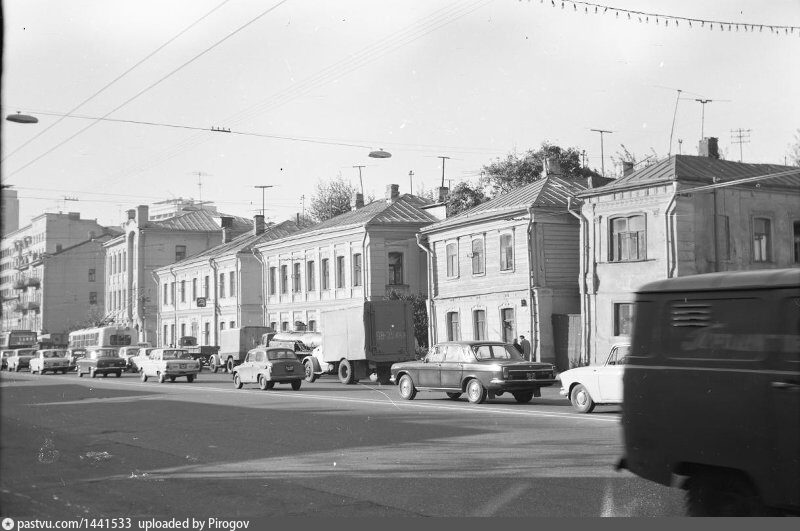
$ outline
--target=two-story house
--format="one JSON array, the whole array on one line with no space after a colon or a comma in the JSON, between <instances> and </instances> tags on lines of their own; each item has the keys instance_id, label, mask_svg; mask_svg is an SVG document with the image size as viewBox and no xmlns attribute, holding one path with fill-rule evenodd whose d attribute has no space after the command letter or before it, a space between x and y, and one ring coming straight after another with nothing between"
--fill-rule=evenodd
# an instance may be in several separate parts
<instances>
[{"instance_id":1,"label":"two-story house","mask_svg":"<svg viewBox=\"0 0 800 531\"><path fill-rule=\"evenodd\" d=\"M218 345L219 330L245 326L264 325L263 267L260 254L255 251L255 246L273 239L285 238L309 226L310 222L297 219L267 226L262 215L255 215L253 230L235 238L230 238L227 232L228 241L178 262L155 269L153 273L159 285L158 338L156 342L160 345L175 344L181 336L195 336L201 345Z\"/></svg>"},{"instance_id":2,"label":"two-story house","mask_svg":"<svg viewBox=\"0 0 800 531\"><path fill-rule=\"evenodd\" d=\"M699 156L674 155L653 165L625 175L609 184L576 194L580 205L581 233L580 281L582 325L582 355L585 363L601 362L613 343L630 341L634 292L645 283L661 279L709 272L787 267L800 265L800 168L770 164L754 164L719 160L716 137L701 140Z\"/></svg>"},{"instance_id":3,"label":"two-story house","mask_svg":"<svg viewBox=\"0 0 800 531\"><path fill-rule=\"evenodd\" d=\"M529 340L532 348L528 356L535 360L558 363L561 369L568 368L566 359L556 359L552 315L578 313L579 295L576 282L579 259L579 224L567 211L568 198L586 188L585 181L562 177L556 164L551 164L551 172L537 181L509 192L459 214L423 228L419 240L429 253L429 334L431 343L454 340L498 340L510 343L521 335Z\"/></svg>"}]
</instances>

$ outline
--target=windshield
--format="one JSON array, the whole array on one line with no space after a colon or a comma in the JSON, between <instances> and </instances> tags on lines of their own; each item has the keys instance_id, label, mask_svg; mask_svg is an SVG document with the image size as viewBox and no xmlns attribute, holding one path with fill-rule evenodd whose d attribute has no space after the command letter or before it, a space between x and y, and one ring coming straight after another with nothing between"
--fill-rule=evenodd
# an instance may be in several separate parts
<instances>
[{"instance_id":1,"label":"windshield","mask_svg":"<svg viewBox=\"0 0 800 531\"><path fill-rule=\"evenodd\" d=\"M44 351L43 353L43 357L46 358L59 358L67 356L65 351Z\"/></svg>"},{"instance_id":2,"label":"windshield","mask_svg":"<svg viewBox=\"0 0 800 531\"><path fill-rule=\"evenodd\" d=\"M97 359L102 358L115 358L119 357L118 352L114 349L102 349L93 352L93 357Z\"/></svg>"},{"instance_id":3,"label":"windshield","mask_svg":"<svg viewBox=\"0 0 800 531\"><path fill-rule=\"evenodd\" d=\"M31 349L22 349L17 351L16 352L17 356L33 356L35 355L35 351Z\"/></svg>"},{"instance_id":4,"label":"windshield","mask_svg":"<svg viewBox=\"0 0 800 531\"><path fill-rule=\"evenodd\" d=\"M186 351L180 350L165 350L162 355L162 359L166 360L177 359L192 359L190 354Z\"/></svg>"},{"instance_id":5,"label":"windshield","mask_svg":"<svg viewBox=\"0 0 800 531\"><path fill-rule=\"evenodd\" d=\"M296 355L295 355L294 351L288 350L271 350L266 352L269 360L292 359L297 359Z\"/></svg>"},{"instance_id":6,"label":"windshield","mask_svg":"<svg viewBox=\"0 0 800 531\"><path fill-rule=\"evenodd\" d=\"M472 350L477 360L481 361L484 360L523 360L523 359L513 346L502 344L495 344L493 345L476 345L472 346Z\"/></svg>"}]
</instances>

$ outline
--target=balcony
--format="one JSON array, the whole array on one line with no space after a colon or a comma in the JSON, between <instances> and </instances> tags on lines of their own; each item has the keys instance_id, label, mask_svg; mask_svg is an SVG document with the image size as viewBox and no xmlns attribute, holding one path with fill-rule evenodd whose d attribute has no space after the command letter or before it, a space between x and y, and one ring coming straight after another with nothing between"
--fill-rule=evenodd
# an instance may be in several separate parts
<instances>
[{"instance_id":1,"label":"balcony","mask_svg":"<svg viewBox=\"0 0 800 531\"><path fill-rule=\"evenodd\" d=\"M18 313L23 313L23 314L27 313L27 305L20 302L19 302L14 305L13 310Z\"/></svg>"},{"instance_id":2,"label":"balcony","mask_svg":"<svg viewBox=\"0 0 800 531\"><path fill-rule=\"evenodd\" d=\"M13 289L25 291L27 288L27 283L24 279L19 279L15 281L13 285Z\"/></svg>"},{"instance_id":3,"label":"balcony","mask_svg":"<svg viewBox=\"0 0 800 531\"><path fill-rule=\"evenodd\" d=\"M26 283L28 287L36 288L36 289L40 288L41 283L40 279L35 277L28 278L27 283Z\"/></svg>"}]
</instances>

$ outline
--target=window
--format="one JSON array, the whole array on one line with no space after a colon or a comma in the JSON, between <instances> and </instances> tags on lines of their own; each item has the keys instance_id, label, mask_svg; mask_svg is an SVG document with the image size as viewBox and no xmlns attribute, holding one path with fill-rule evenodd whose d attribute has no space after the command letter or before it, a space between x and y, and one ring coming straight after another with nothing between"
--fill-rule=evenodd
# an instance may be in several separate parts
<instances>
[{"instance_id":1,"label":"window","mask_svg":"<svg viewBox=\"0 0 800 531\"><path fill-rule=\"evenodd\" d=\"M288 266L283 264L280 268L281 278L280 283L281 281L280 290L282 294L288 293Z\"/></svg>"},{"instance_id":2,"label":"window","mask_svg":"<svg viewBox=\"0 0 800 531\"><path fill-rule=\"evenodd\" d=\"M794 248L793 259L794 263L800 263L800 221L794 221L793 226L793 238Z\"/></svg>"},{"instance_id":3,"label":"window","mask_svg":"<svg viewBox=\"0 0 800 531\"><path fill-rule=\"evenodd\" d=\"M275 321L271 321L269 325L270 329L274 331L276 331L277 330L276 325L277 327L277 323Z\"/></svg>"},{"instance_id":4,"label":"window","mask_svg":"<svg viewBox=\"0 0 800 531\"><path fill-rule=\"evenodd\" d=\"M644 215L633 215L633 216L611 219L610 261L614 262L625 261L646 260L646 224Z\"/></svg>"},{"instance_id":5,"label":"window","mask_svg":"<svg viewBox=\"0 0 800 531\"><path fill-rule=\"evenodd\" d=\"M306 291L315 291L316 288L315 283L315 261L308 261L306 264Z\"/></svg>"},{"instance_id":6,"label":"window","mask_svg":"<svg viewBox=\"0 0 800 531\"><path fill-rule=\"evenodd\" d=\"M344 258L344 256L336 256L336 288L344 288L345 286Z\"/></svg>"},{"instance_id":7,"label":"window","mask_svg":"<svg viewBox=\"0 0 800 531\"><path fill-rule=\"evenodd\" d=\"M127 255L126 251L123 251L122 256L122 261L121 268L123 272L126 271L126 259Z\"/></svg>"},{"instance_id":8,"label":"window","mask_svg":"<svg viewBox=\"0 0 800 531\"><path fill-rule=\"evenodd\" d=\"M293 264L293 273L292 277L293 291L298 294L301 290L301 263L297 262Z\"/></svg>"},{"instance_id":9,"label":"window","mask_svg":"<svg viewBox=\"0 0 800 531\"><path fill-rule=\"evenodd\" d=\"M485 274L484 259L484 244L482 239L474 239L472 242L472 248L471 252L472 256L472 274L475 275Z\"/></svg>"},{"instance_id":10,"label":"window","mask_svg":"<svg viewBox=\"0 0 800 531\"><path fill-rule=\"evenodd\" d=\"M388 252L389 278L389 285L400 285L404 284L403 273L403 253L399 252Z\"/></svg>"},{"instance_id":11,"label":"window","mask_svg":"<svg viewBox=\"0 0 800 531\"><path fill-rule=\"evenodd\" d=\"M204 295L207 299L210 295L210 278L207 274L204 278Z\"/></svg>"},{"instance_id":12,"label":"window","mask_svg":"<svg viewBox=\"0 0 800 531\"><path fill-rule=\"evenodd\" d=\"M219 324L219 326L220 330L224 330L225 328L225 322L221 321Z\"/></svg>"},{"instance_id":13,"label":"window","mask_svg":"<svg viewBox=\"0 0 800 531\"><path fill-rule=\"evenodd\" d=\"M163 328L164 328L162 342L165 343L168 341L168 325L165 324Z\"/></svg>"},{"instance_id":14,"label":"window","mask_svg":"<svg viewBox=\"0 0 800 531\"><path fill-rule=\"evenodd\" d=\"M458 312L448 312L446 315L447 333L447 337L448 341L456 341L460 339L459 322L459 317Z\"/></svg>"},{"instance_id":15,"label":"window","mask_svg":"<svg viewBox=\"0 0 800 531\"><path fill-rule=\"evenodd\" d=\"M170 327L170 345L175 345L175 330L176 332L175 324L171 324Z\"/></svg>"},{"instance_id":16,"label":"window","mask_svg":"<svg viewBox=\"0 0 800 531\"><path fill-rule=\"evenodd\" d=\"M95 282L96 280L96 269L92 269L94 268L88 270L88 281L91 282Z\"/></svg>"},{"instance_id":17,"label":"window","mask_svg":"<svg viewBox=\"0 0 800 531\"><path fill-rule=\"evenodd\" d=\"M196 300L198 295L197 288L197 278L193 278L192 281L192 300Z\"/></svg>"},{"instance_id":18,"label":"window","mask_svg":"<svg viewBox=\"0 0 800 531\"><path fill-rule=\"evenodd\" d=\"M181 302L185 302L186 298L186 284L185 280L181 280L180 285Z\"/></svg>"},{"instance_id":19,"label":"window","mask_svg":"<svg viewBox=\"0 0 800 531\"><path fill-rule=\"evenodd\" d=\"M175 282L171 282L170 285L170 292L171 304L174 305L176 301L176 286Z\"/></svg>"},{"instance_id":20,"label":"window","mask_svg":"<svg viewBox=\"0 0 800 531\"><path fill-rule=\"evenodd\" d=\"M281 330L284 331L289 331L289 322L287 321L283 321L281 324Z\"/></svg>"},{"instance_id":21,"label":"window","mask_svg":"<svg viewBox=\"0 0 800 531\"><path fill-rule=\"evenodd\" d=\"M352 269L353 267L352 276L353 276L352 283L353 286L362 286L362 254L354 254L352 258Z\"/></svg>"},{"instance_id":22,"label":"window","mask_svg":"<svg viewBox=\"0 0 800 531\"><path fill-rule=\"evenodd\" d=\"M326 258L321 260L321 290L329 290L329 282L330 274L329 259Z\"/></svg>"},{"instance_id":23,"label":"window","mask_svg":"<svg viewBox=\"0 0 800 531\"><path fill-rule=\"evenodd\" d=\"M473 324L474 340L483 340L487 339L486 331L485 310L475 310L473 313Z\"/></svg>"},{"instance_id":24,"label":"window","mask_svg":"<svg viewBox=\"0 0 800 531\"><path fill-rule=\"evenodd\" d=\"M163 304L168 306L169 302L169 297L168 299L169 291L169 284L165 283L163 287Z\"/></svg>"},{"instance_id":25,"label":"window","mask_svg":"<svg viewBox=\"0 0 800 531\"><path fill-rule=\"evenodd\" d=\"M446 245L446 270L448 278L452 278L457 277L459 272L458 269L457 243L451 243Z\"/></svg>"},{"instance_id":26,"label":"window","mask_svg":"<svg viewBox=\"0 0 800 531\"><path fill-rule=\"evenodd\" d=\"M630 336L632 331L633 321L633 303L614 303L614 336Z\"/></svg>"},{"instance_id":27,"label":"window","mask_svg":"<svg viewBox=\"0 0 800 531\"><path fill-rule=\"evenodd\" d=\"M753 219L753 244L754 256L753 258L755 262L767 262L771 260L771 220L767 218L760 218L758 217Z\"/></svg>"},{"instance_id":28,"label":"window","mask_svg":"<svg viewBox=\"0 0 800 531\"><path fill-rule=\"evenodd\" d=\"M225 297L225 277L224 273L220 273L219 276L219 284L218 288L219 292L218 297L221 299Z\"/></svg>"},{"instance_id":29,"label":"window","mask_svg":"<svg viewBox=\"0 0 800 531\"><path fill-rule=\"evenodd\" d=\"M309 320L308 325L308 331L314 332L315 330L316 332L316 321L314 320Z\"/></svg>"},{"instance_id":30,"label":"window","mask_svg":"<svg viewBox=\"0 0 800 531\"><path fill-rule=\"evenodd\" d=\"M97 303L97 292L89 292L89 304L92 305L96 305Z\"/></svg>"},{"instance_id":31,"label":"window","mask_svg":"<svg viewBox=\"0 0 800 531\"><path fill-rule=\"evenodd\" d=\"M235 328L235 321L230 321L229 324L229 328Z\"/></svg>"},{"instance_id":32,"label":"window","mask_svg":"<svg viewBox=\"0 0 800 531\"><path fill-rule=\"evenodd\" d=\"M229 272L229 296L231 297L235 297L236 295L236 280L235 273L236 272L233 271Z\"/></svg>"},{"instance_id":33,"label":"window","mask_svg":"<svg viewBox=\"0 0 800 531\"><path fill-rule=\"evenodd\" d=\"M210 324L211 323L207 322L204 325L204 340L203 344L205 345L209 345L210 343Z\"/></svg>"},{"instance_id":34,"label":"window","mask_svg":"<svg viewBox=\"0 0 800 531\"><path fill-rule=\"evenodd\" d=\"M175 262L180 261L186 258L186 246L184 245L176 245L175 248Z\"/></svg>"},{"instance_id":35,"label":"window","mask_svg":"<svg viewBox=\"0 0 800 531\"><path fill-rule=\"evenodd\" d=\"M185 323L181 323L180 328L181 337L185 337L186 335L186 325Z\"/></svg>"},{"instance_id":36,"label":"window","mask_svg":"<svg viewBox=\"0 0 800 531\"><path fill-rule=\"evenodd\" d=\"M501 310L502 339L505 343L512 343L516 336L515 329L514 308L505 308Z\"/></svg>"},{"instance_id":37,"label":"window","mask_svg":"<svg viewBox=\"0 0 800 531\"><path fill-rule=\"evenodd\" d=\"M508 271L514 269L514 260L513 241L512 234L502 234L500 237L500 267L501 271Z\"/></svg>"},{"instance_id":38,"label":"window","mask_svg":"<svg viewBox=\"0 0 800 531\"><path fill-rule=\"evenodd\" d=\"M269 294L274 296L277 292L277 267L269 267Z\"/></svg>"}]
</instances>

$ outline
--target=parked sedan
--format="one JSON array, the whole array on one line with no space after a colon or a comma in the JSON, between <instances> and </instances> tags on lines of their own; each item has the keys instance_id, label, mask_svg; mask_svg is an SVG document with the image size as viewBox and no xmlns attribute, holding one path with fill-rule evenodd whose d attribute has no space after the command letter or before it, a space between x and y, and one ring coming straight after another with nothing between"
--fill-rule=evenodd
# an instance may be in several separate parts
<instances>
[{"instance_id":1,"label":"parked sedan","mask_svg":"<svg viewBox=\"0 0 800 531\"><path fill-rule=\"evenodd\" d=\"M43 374L50 370L54 375L58 372L65 374L69 368L68 351L61 349L43 349L37 351L29 363L31 373Z\"/></svg>"},{"instance_id":2,"label":"parked sedan","mask_svg":"<svg viewBox=\"0 0 800 531\"><path fill-rule=\"evenodd\" d=\"M8 371L13 371L17 372L24 368L28 368L31 360L35 354L35 349L27 348L25 349L14 349L10 355L6 358L7 368Z\"/></svg>"},{"instance_id":3,"label":"parked sedan","mask_svg":"<svg viewBox=\"0 0 800 531\"><path fill-rule=\"evenodd\" d=\"M391 366L391 381L397 384L402 398L412 400L420 390L445 392L450 399L457 400L464 392L471 403L483 403L487 397L491 398L510 392L518 403L528 403L534 396L541 397L541 388L551 386L556 382L553 365L548 363L532 362L524 360L514 346L506 343L487 341L443 342L432 347L424 360L396 363Z\"/></svg>"},{"instance_id":4,"label":"parked sedan","mask_svg":"<svg viewBox=\"0 0 800 531\"><path fill-rule=\"evenodd\" d=\"M141 374L141 381L146 382L149 376L156 377L161 384L168 378L171 382L175 381L177 377L186 377L188 383L192 383L200 371L200 363L191 356L186 350L178 349L171 349L157 348L152 350L147 357L138 362L139 370Z\"/></svg>"},{"instance_id":5,"label":"parked sedan","mask_svg":"<svg viewBox=\"0 0 800 531\"><path fill-rule=\"evenodd\" d=\"M0 352L0 370L4 370L8 367L7 363L7 359L14 354L14 350L3 350L1 351Z\"/></svg>"},{"instance_id":6,"label":"parked sedan","mask_svg":"<svg viewBox=\"0 0 800 531\"><path fill-rule=\"evenodd\" d=\"M77 361L86 357L87 353L86 348L70 348L66 351L68 352L69 370L73 370L77 372Z\"/></svg>"},{"instance_id":7,"label":"parked sedan","mask_svg":"<svg viewBox=\"0 0 800 531\"><path fill-rule=\"evenodd\" d=\"M629 353L630 345L626 343L614 344L606 361L603 366L587 366L571 369L560 374L561 386L560 394L570 400L574 408L581 413L591 413L597 404L618 404L622 402L623 394L623 377L624 369Z\"/></svg>"},{"instance_id":8,"label":"parked sedan","mask_svg":"<svg viewBox=\"0 0 800 531\"><path fill-rule=\"evenodd\" d=\"M125 360L119 357L117 348L98 348L89 350L85 357L77 361L77 371L79 378L88 373L94 379L98 374L102 374L104 377L111 373L115 374L115 376L120 377L125 368Z\"/></svg>"},{"instance_id":9,"label":"parked sedan","mask_svg":"<svg viewBox=\"0 0 800 531\"><path fill-rule=\"evenodd\" d=\"M157 349L149 347L140 347L138 351L137 355L128 358L129 368L133 372L140 372L143 363L150 359L150 354Z\"/></svg>"},{"instance_id":10,"label":"parked sedan","mask_svg":"<svg viewBox=\"0 0 800 531\"><path fill-rule=\"evenodd\" d=\"M135 372L139 372L133 369L131 359L139 355L140 350L143 350L143 348L138 346L126 346L119 349L119 357L126 361L126 367L128 371Z\"/></svg>"},{"instance_id":11,"label":"parked sedan","mask_svg":"<svg viewBox=\"0 0 800 531\"><path fill-rule=\"evenodd\" d=\"M294 351L286 348L278 347L271 348L259 347L249 351L244 362L233 369L233 379L235 387L240 390L245 383L258 383L261 390L272 389L276 383L290 383L293 390L299 390L305 375L303 364L298 360Z\"/></svg>"}]
</instances>

